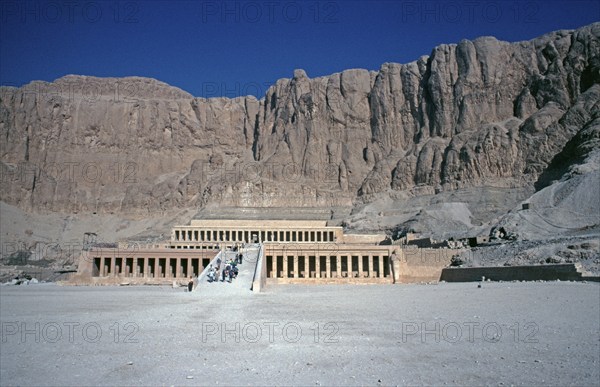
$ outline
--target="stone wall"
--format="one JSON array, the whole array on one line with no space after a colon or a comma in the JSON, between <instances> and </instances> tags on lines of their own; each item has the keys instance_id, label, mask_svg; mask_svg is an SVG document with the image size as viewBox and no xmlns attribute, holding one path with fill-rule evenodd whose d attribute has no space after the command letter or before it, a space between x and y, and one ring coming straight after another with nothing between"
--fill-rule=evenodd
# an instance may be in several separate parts
<instances>
[{"instance_id":1,"label":"stone wall","mask_svg":"<svg viewBox=\"0 0 600 387\"><path fill-rule=\"evenodd\" d=\"M353 244L378 244L386 239L386 235L382 233L383 234L343 234L342 243Z\"/></svg>"},{"instance_id":2,"label":"stone wall","mask_svg":"<svg viewBox=\"0 0 600 387\"><path fill-rule=\"evenodd\" d=\"M470 282L479 281L484 277L493 281L511 281L516 280L525 281L548 280L560 280L564 281L571 280L581 280L582 276L575 264L552 264L548 265L512 266L496 267L460 268L447 268L442 271L441 280L449 282Z\"/></svg>"},{"instance_id":3,"label":"stone wall","mask_svg":"<svg viewBox=\"0 0 600 387\"><path fill-rule=\"evenodd\" d=\"M263 245L259 249L257 263L256 261L256 266L254 272L254 276L252 284L252 290L256 292L260 292L264 291L266 287L267 275L267 268L265 262L265 249Z\"/></svg>"},{"instance_id":4,"label":"stone wall","mask_svg":"<svg viewBox=\"0 0 600 387\"><path fill-rule=\"evenodd\" d=\"M396 275L396 283L405 283L424 282L439 281L442 274L442 270L450 265L452 256L461 252L463 250L445 248L435 249L409 248L407 249L398 249L396 254L397 258L394 261L394 268Z\"/></svg>"}]
</instances>

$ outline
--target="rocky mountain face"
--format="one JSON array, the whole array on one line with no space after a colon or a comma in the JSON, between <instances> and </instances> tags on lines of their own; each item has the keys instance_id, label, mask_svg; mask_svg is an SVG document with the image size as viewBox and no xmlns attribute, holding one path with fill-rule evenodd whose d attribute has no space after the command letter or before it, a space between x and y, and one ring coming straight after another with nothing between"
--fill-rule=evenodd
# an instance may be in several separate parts
<instances>
[{"instance_id":1,"label":"rocky mountain face","mask_svg":"<svg viewBox=\"0 0 600 387\"><path fill-rule=\"evenodd\" d=\"M436 47L430 54L408 64L384 63L378 72L356 69L312 79L302 70L296 70L292 78L277 81L261 100L251 97L197 99L183 91L152 79L67 76L50 83L34 82L20 88L0 88L1 200L31 212L64 212L146 214L182 208L200 208L214 205L246 207L332 207L365 203L383 195L421 195L487 185L518 187L544 180L561 175L558 156L569 142L597 118L600 94L600 22L572 31L556 31L526 42L508 43L489 37Z\"/></svg>"}]
</instances>

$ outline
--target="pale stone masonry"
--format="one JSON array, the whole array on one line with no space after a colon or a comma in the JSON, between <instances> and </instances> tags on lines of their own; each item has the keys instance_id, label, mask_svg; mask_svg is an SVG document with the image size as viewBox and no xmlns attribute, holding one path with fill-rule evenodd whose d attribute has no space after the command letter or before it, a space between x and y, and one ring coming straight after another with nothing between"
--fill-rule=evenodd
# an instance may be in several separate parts
<instances>
[{"instance_id":1,"label":"pale stone masonry","mask_svg":"<svg viewBox=\"0 0 600 387\"><path fill-rule=\"evenodd\" d=\"M209 244L213 243L268 243L272 242L285 243L338 243L343 242L343 228L327 226L325 221L313 221L299 220L295 221L277 220L256 221L250 220L192 220L189 226L174 226L171 235L171 248L194 248L197 243Z\"/></svg>"},{"instance_id":2,"label":"pale stone masonry","mask_svg":"<svg viewBox=\"0 0 600 387\"><path fill-rule=\"evenodd\" d=\"M398 247L389 245L343 244L314 243L310 244L291 243L285 244L265 243L264 266L267 283L314 283L337 282L389 283L394 282L393 259L398 257L393 253Z\"/></svg>"},{"instance_id":3,"label":"pale stone masonry","mask_svg":"<svg viewBox=\"0 0 600 387\"><path fill-rule=\"evenodd\" d=\"M121 244L116 249L94 248L82 253L77 274L71 279L71 283L96 284L169 284L175 282L184 283L191 277L198 277L220 250L250 243L260 243L263 247L258 261L244 263L256 266L257 278L265 284L290 283L389 283L438 280L442 270L457 251L449 249L413 249L406 251L395 245L380 243L386 239L384 234L344 234L341 226L327 226L326 221L306 220L192 220L190 225L176 226L172 228L170 240L161 245L148 246L141 248Z\"/></svg>"},{"instance_id":4,"label":"pale stone masonry","mask_svg":"<svg viewBox=\"0 0 600 387\"><path fill-rule=\"evenodd\" d=\"M207 267L218 251L205 249L181 251L163 247L145 248L139 248L133 246L126 248L93 248L82 253L79 260L78 272L70 279L70 283L83 284L171 284L174 280L181 283L185 282L191 276L196 277Z\"/></svg>"}]
</instances>

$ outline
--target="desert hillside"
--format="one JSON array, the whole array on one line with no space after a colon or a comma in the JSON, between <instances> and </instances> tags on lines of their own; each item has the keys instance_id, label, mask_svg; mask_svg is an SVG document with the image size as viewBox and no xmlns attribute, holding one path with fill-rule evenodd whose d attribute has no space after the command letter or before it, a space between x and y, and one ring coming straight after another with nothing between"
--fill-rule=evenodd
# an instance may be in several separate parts
<instances>
[{"instance_id":1,"label":"desert hillside","mask_svg":"<svg viewBox=\"0 0 600 387\"><path fill-rule=\"evenodd\" d=\"M98 232L104 240L160 240L173 224L187 222L197 213L214 215L227 208L242 208L259 215L262 208L288 213L290 208L316 208L330 220L352 230L385 230L392 238L408 230L443 239L485 234L501 228L516 241L576 236L597 241L600 226L599 179L600 22L577 29L551 32L530 41L511 43L487 37L435 47L430 53L408 64L384 63L378 71L354 69L312 79L302 70L295 70L292 78L278 80L263 97L199 98L157 80L137 77L105 78L69 75L50 83L36 81L19 88L1 87L0 102L2 240L7 243L17 242L29 249L38 240L60 243L71 239L79 241L84 231ZM521 211L523 202L533 205L529 211Z\"/></svg>"}]
</instances>

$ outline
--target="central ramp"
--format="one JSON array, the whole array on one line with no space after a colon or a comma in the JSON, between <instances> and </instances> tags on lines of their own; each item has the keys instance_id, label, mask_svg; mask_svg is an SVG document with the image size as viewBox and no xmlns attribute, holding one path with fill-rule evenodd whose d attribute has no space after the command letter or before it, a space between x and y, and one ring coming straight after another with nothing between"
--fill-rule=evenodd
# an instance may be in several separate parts
<instances>
[{"instance_id":1,"label":"central ramp","mask_svg":"<svg viewBox=\"0 0 600 387\"><path fill-rule=\"evenodd\" d=\"M251 288L258 259L259 249L259 245L250 245L239 250L243 255L242 263L237 265L239 270L237 278L233 278L230 284L227 277L225 281L221 281L222 272L228 261L234 259L238 252L227 250L220 252L210 263L216 267L218 258L221 258L221 269L218 280L214 282L209 282L207 277L208 269L203 272L199 278L199 282L194 292L202 297L227 296L248 294L252 292Z\"/></svg>"}]
</instances>

